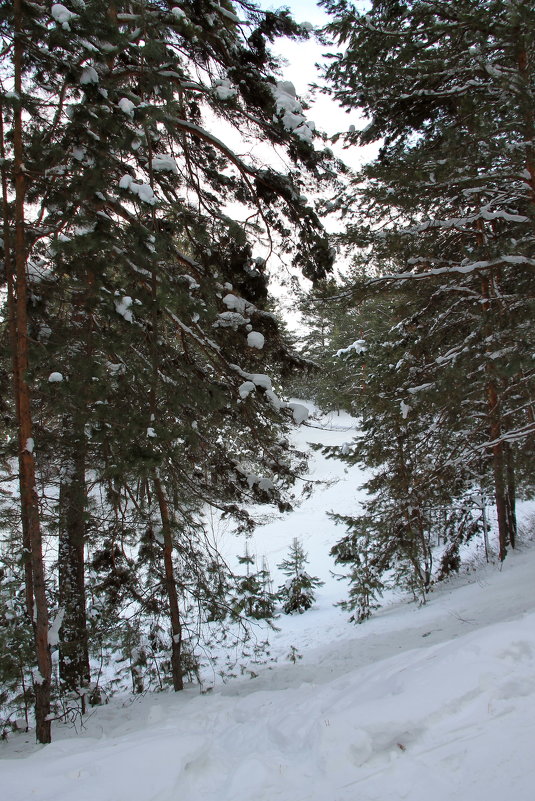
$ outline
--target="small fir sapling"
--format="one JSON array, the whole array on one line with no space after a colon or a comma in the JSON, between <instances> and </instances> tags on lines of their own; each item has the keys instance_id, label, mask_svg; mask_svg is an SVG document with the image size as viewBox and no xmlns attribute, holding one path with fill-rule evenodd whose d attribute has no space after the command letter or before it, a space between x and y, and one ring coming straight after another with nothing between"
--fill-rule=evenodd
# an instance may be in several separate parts
<instances>
[{"instance_id":1,"label":"small fir sapling","mask_svg":"<svg viewBox=\"0 0 535 801\"><path fill-rule=\"evenodd\" d=\"M297 612L301 614L312 606L315 599L315 589L325 584L319 578L310 576L304 568L308 561L308 556L304 550L302 544L298 539L294 538L290 547L288 557L276 566L288 577L286 582L279 589L279 597L283 604L283 611L287 614Z\"/></svg>"},{"instance_id":2,"label":"small fir sapling","mask_svg":"<svg viewBox=\"0 0 535 801\"><path fill-rule=\"evenodd\" d=\"M264 619L268 620L274 617L276 596L271 589L271 579L267 561L263 558L261 571L256 569L255 556L249 553L247 543L244 555L238 557L239 563L246 566L246 572L244 576L237 576L237 595L234 605L234 610L236 614L259 620Z\"/></svg>"}]
</instances>

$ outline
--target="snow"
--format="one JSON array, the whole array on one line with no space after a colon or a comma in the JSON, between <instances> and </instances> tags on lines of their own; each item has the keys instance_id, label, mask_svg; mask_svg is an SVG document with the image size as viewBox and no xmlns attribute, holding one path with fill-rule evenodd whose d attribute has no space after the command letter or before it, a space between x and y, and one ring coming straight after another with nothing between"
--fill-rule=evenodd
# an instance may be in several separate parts
<instances>
[{"instance_id":1,"label":"snow","mask_svg":"<svg viewBox=\"0 0 535 801\"><path fill-rule=\"evenodd\" d=\"M136 107L132 101L125 97L122 97L118 103L118 107L128 116L132 118L134 115L134 111Z\"/></svg>"},{"instance_id":2,"label":"snow","mask_svg":"<svg viewBox=\"0 0 535 801\"><path fill-rule=\"evenodd\" d=\"M56 3L51 6L51 14L53 18L64 30L69 31L71 26L69 24L71 20L77 17L77 15L69 10L62 4Z\"/></svg>"},{"instance_id":3,"label":"snow","mask_svg":"<svg viewBox=\"0 0 535 801\"><path fill-rule=\"evenodd\" d=\"M424 384L413 387L408 388L409 395L410 394L417 394L417 393L425 390L430 388L434 386L434 383L430 382L432 383L424 383Z\"/></svg>"},{"instance_id":4,"label":"snow","mask_svg":"<svg viewBox=\"0 0 535 801\"><path fill-rule=\"evenodd\" d=\"M411 406L404 401L402 400L400 403L400 409L402 416L403 419L406 419L411 408Z\"/></svg>"},{"instance_id":5,"label":"snow","mask_svg":"<svg viewBox=\"0 0 535 801\"><path fill-rule=\"evenodd\" d=\"M85 85L93 83L98 83L99 81L98 73L96 72L95 68L91 66L88 66L83 69L80 79L80 84Z\"/></svg>"},{"instance_id":6,"label":"snow","mask_svg":"<svg viewBox=\"0 0 535 801\"><path fill-rule=\"evenodd\" d=\"M260 350L264 347L265 341L264 335L259 332L253 330L248 333L247 338L247 345L252 348Z\"/></svg>"},{"instance_id":7,"label":"snow","mask_svg":"<svg viewBox=\"0 0 535 801\"><path fill-rule=\"evenodd\" d=\"M240 374L246 381L251 382L256 386L261 388L267 391L271 391L272 387L272 383L270 378L265 374L250 374L243 371L238 368L236 368Z\"/></svg>"},{"instance_id":8,"label":"snow","mask_svg":"<svg viewBox=\"0 0 535 801\"><path fill-rule=\"evenodd\" d=\"M59 632L62 625L65 614L65 608L60 607L57 611L50 625L48 635L48 642L51 647L59 646L60 639Z\"/></svg>"},{"instance_id":9,"label":"snow","mask_svg":"<svg viewBox=\"0 0 535 801\"><path fill-rule=\"evenodd\" d=\"M249 473L245 473L249 489L256 485L263 491L269 491L275 487L274 483L270 479L266 477L262 477L255 474Z\"/></svg>"},{"instance_id":10,"label":"snow","mask_svg":"<svg viewBox=\"0 0 535 801\"><path fill-rule=\"evenodd\" d=\"M423 801L532 801L535 778L533 755L535 728L535 548L528 541L502 564L473 564L478 569L436 586L425 608L408 603L405 598L394 598L367 623L355 627L334 603L345 596L345 587L334 580L328 550L343 532L324 513L331 508L348 515L356 511L363 495L356 489L364 478L358 469L313 452L307 479L316 482L314 493L290 514L275 517L255 531L249 545L249 553L266 554L277 586L279 577L273 567L283 559L294 536L298 536L309 555L308 573L325 580L313 608L302 615L284 615L276 620L278 631L270 632L271 658L263 665L249 663L248 677L217 684L209 694L189 686L184 692L113 698L109 704L92 710L79 730L53 722L54 742L47 747L35 746L32 734L16 733L0 745L2 796L11 801L173 801L179 798L201 801ZM355 434L355 421L343 414L316 419L296 430L295 442L302 450L309 441L338 446ZM230 536L227 548L234 554L237 542Z\"/></svg>"},{"instance_id":11,"label":"snow","mask_svg":"<svg viewBox=\"0 0 535 801\"><path fill-rule=\"evenodd\" d=\"M285 404L285 407L290 409L292 412L295 424L300 425L308 419L310 412L309 408L301 403L293 402L289 402Z\"/></svg>"},{"instance_id":12,"label":"snow","mask_svg":"<svg viewBox=\"0 0 535 801\"><path fill-rule=\"evenodd\" d=\"M215 82L213 88L213 92L220 100L225 101L236 97L237 93L237 89L231 82L228 78L223 78L225 79L220 79Z\"/></svg>"},{"instance_id":13,"label":"snow","mask_svg":"<svg viewBox=\"0 0 535 801\"><path fill-rule=\"evenodd\" d=\"M284 128L289 131L291 131L304 141L311 142L314 134L315 126L313 122L306 120L301 103L297 100L295 85L289 81L280 81L272 89L276 110L276 119L280 119Z\"/></svg>"},{"instance_id":14,"label":"snow","mask_svg":"<svg viewBox=\"0 0 535 801\"><path fill-rule=\"evenodd\" d=\"M133 181L132 177L128 174L126 174L121 177L118 184L120 189L128 190L130 187Z\"/></svg>"},{"instance_id":15,"label":"snow","mask_svg":"<svg viewBox=\"0 0 535 801\"><path fill-rule=\"evenodd\" d=\"M129 174L125 174L121 178L118 185L120 189L126 190L138 196L140 200L153 205L158 201L150 185L145 183L137 183Z\"/></svg>"},{"instance_id":16,"label":"snow","mask_svg":"<svg viewBox=\"0 0 535 801\"><path fill-rule=\"evenodd\" d=\"M244 400L253 392L256 390L256 385L251 381L245 381L239 386L238 390L240 397Z\"/></svg>"},{"instance_id":17,"label":"snow","mask_svg":"<svg viewBox=\"0 0 535 801\"><path fill-rule=\"evenodd\" d=\"M366 352L367 348L365 340L355 340L352 344L345 348L339 349L336 353L337 357L354 352L358 354Z\"/></svg>"},{"instance_id":18,"label":"snow","mask_svg":"<svg viewBox=\"0 0 535 801\"><path fill-rule=\"evenodd\" d=\"M241 326L247 324L249 318L244 318L240 313L229 311L228 312L224 312L218 315L218 320L214 323L214 327L227 328L231 328L236 331Z\"/></svg>"},{"instance_id":19,"label":"snow","mask_svg":"<svg viewBox=\"0 0 535 801\"><path fill-rule=\"evenodd\" d=\"M34 439L30 437L26 439L25 446L24 450L29 453L33 453L34 452L35 444Z\"/></svg>"},{"instance_id":20,"label":"snow","mask_svg":"<svg viewBox=\"0 0 535 801\"><path fill-rule=\"evenodd\" d=\"M240 20L239 17L227 9L219 5L214 4L215 10L221 15L236 24L240 24Z\"/></svg>"},{"instance_id":21,"label":"snow","mask_svg":"<svg viewBox=\"0 0 535 801\"><path fill-rule=\"evenodd\" d=\"M128 296L124 296L115 301L115 306L116 312L120 315L126 320L131 323L133 322L133 315L130 307L132 306L133 302L132 298Z\"/></svg>"},{"instance_id":22,"label":"snow","mask_svg":"<svg viewBox=\"0 0 535 801\"><path fill-rule=\"evenodd\" d=\"M48 378L48 382L51 383L58 383L63 382L64 378L61 372L59 372L53 371L55 372L51 372Z\"/></svg>"},{"instance_id":23,"label":"snow","mask_svg":"<svg viewBox=\"0 0 535 801\"><path fill-rule=\"evenodd\" d=\"M233 311L245 317L250 312L255 310L254 306L244 299L231 293L229 293L223 297L223 302L229 311Z\"/></svg>"},{"instance_id":24,"label":"snow","mask_svg":"<svg viewBox=\"0 0 535 801\"><path fill-rule=\"evenodd\" d=\"M170 172L178 175L178 167L176 161L172 156L163 154L159 154L154 156L151 163L153 171Z\"/></svg>"},{"instance_id":25,"label":"snow","mask_svg":"<svg viewBox=\"0 0 535 801\"><path fill-rule=\"evenodd\" d=\"M143 201L152 205L156 204L156 198L152 189L149 184L143 183L138 184L133 182L129 190L138 195L139 199Z\"/></svg>"}]
</instances>

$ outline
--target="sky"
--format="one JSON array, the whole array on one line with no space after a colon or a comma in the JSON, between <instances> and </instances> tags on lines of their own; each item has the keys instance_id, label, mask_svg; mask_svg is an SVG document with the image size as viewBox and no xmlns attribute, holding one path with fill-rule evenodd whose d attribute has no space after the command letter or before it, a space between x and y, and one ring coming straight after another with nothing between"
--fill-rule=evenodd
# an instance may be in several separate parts
<instances>
[{"instance_id":1,"label":"sky","mask_svg":"<svg viewBox=\"0 0 535 801\"><path fill-rule=\"evenodd\" d=\"M323 54L326 49L312 37L307 41L278 40L273 46L273 50L287 60L288 64L283 70L284 78L292 81L301 97L311 101L309 85L316 82L321 84L321 75L315 64L324 62ZM309 119L314 120L318 128L331 135L340 131L346 131L351 124L358 124L359 114L348 114L329 98L318 93L314 99L313 108L307 115ZM257 0L259 6L266 10L275 10L283 6L289 7L298 23L309 22L316 26L323 26L329 19L328 15L311 0L290 0L278 3L271 0Z\"/></svg>"},{"instance_id":2,"label":"sky","mask_svg":"<svg viewBox=\"0 0 535 801\"><path fill-rule=\"evenodd\" d=\"M323 25L328 19L328 15L312 0L281 0L281 2L276 2L276 0L256 0L257 4L265 10L275 10L282 7L287 7L292 11L293 15L298 22L308 21L315 25Z\"/></svg>"},{"instance_id":3,"label":"sky","mask_svg":"<svg viewBox=\"0 0 535 801\"><path fill-rule=\"evenodd\" d=\"M305 100L310 107L305 112L307 119L315 122L317 130L332 136L337 133L346 132L352 124L357 128L365 127L366 121L357 110L348 112L340 108L337 103L328 96L318 91L311 93L310 84L322 84L321 73L317 65L325 62L324 53L335 49L321 46L312 34L309 39L298 41L280 38L271 45L271 50L284 60L280 77L293 83L301 100ZM325 25L331 18L312 0L255 0L263 10L276 10L282 7L288 7L298 23L308 22L317 27ZM272 268L278 276L275 282L281 281L280 285L273 285L272 289L286 309L286 321L291 329L300 330L299 317L291 311L293 303L293 289L285 283L284 277L285 271L281 270L276 256L272 256ZM339 140L337 144L328 144L335 154L353 169L358 169L361 164L375 155L375 146L363 148L352 147L346 150ZM339 229L339 221L333 218L323 220L328 231L335 231ZM253 147L254 155L261 155L262 149L257 145ZM318 139L315 146L321 148L323 143ZM342 264L338 263L337 268L341 270Z\"/></svg>"},{"instance_id":4,"label":"sky","mask_svg":"<svg viewBox=\"0 0 535 801\"><path fill-rule=\"evenodd\" d=\"M286 61L287 65L283 67L283 77L293 82L300 97L312 105L306 117L315 122L318 130L330 135L347 131L352 124L357 128L366 126L366 122L357 110L348 112L342 108L328 96L319 92L311 94L309 85L313 83L322 84L321 73L317 65L326 63L324 52L335 50L321 45L312 36L307 40L297 41L285 39L276 40L271 49ZM298 23L309 22L318 28L324 25L332 18L312 0L289 0L278 2L271 0L255 0L263 10L275 10L282 7L288 7ZM373 156L375 148L344 150L339 146L333 148L336 154L353 167L357 167L365 160ZM367 5L366 0L355 3L363 7Z\"/></svg>"}]
</instances>

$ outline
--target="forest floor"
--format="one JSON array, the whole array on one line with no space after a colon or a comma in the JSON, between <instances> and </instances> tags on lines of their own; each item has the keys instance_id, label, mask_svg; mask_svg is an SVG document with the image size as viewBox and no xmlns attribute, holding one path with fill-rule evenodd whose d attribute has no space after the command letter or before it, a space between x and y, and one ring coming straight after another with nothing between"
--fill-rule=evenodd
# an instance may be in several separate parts
<instances>
[{"instance_id":1,"label":"forest floor","mask_svg":"<svg viewBox=\"0 0 535 801\"><path fill-rule=\"evenodd\" d=\"M499 566L495 559L487 564L475 548L463 573L435 587L423 608L400 596L390 596L372 619L357 627L347 621L348 615L333 604L344 597L345 586L332 576L333 564L327 552L344 531L325 515L330 510L345 513L357 512L361 474L317 453L311 457L310 478L318 483L313 494L290 514L276 517L257 529L250 551L267 557L277 585L276 563L285 556L292 537L300 537L310 557L309 572L325 580L314 607L303 615L278 617L275 631L258 628L259 641L269 632L270 652L259 664L242 660L243 675L223 682L207 670L202 693L193 685L178 695L158 693L113 698L108 705L92 709L81 729L55 724L53 744L45 747L35 745L32 734L16 734L0 746L1 797L5 801L349 801L504 801L534 801L535 777L535 546L527 540ZM334 414L300 428L297 440L337 444L352 438L354 420ZM241 550L241 544L223 530L216 533L229 555Z\"/></svg>"}]
</instances>

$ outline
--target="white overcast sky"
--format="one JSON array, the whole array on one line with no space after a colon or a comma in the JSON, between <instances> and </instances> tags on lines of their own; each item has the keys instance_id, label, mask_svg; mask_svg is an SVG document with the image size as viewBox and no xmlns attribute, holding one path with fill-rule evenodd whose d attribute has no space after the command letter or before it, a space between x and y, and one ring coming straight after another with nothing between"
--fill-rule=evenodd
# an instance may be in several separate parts
<instances>
[{"instance_id":1,"label":"white overcast sky","mask_svg":"<svg viewBox=\"0 0 535 801\"><path fill-rule=\"evenodd\" d=\"M309 85L316 82L321 83L320 74L315 65L323 60L322 56L325 49L312 37L307 41L278 40L273 47L274 51L284 57L288 62L288 66L283 68L284 78L292 81L301 97L309 99ZM330 134L347 129L351 122L350 117L328 98L317 93L313 108L307 113L307 117L315 121L318 128ZM298 23L309 22L316 26L323 26L329 19L328 15L311 0L289 0L281 2L270 0L256 0L264 10L274 10L285 6L289 8Z\"/></svg>"},{"instance_id":2,"label":"white overcast sky","mask_svg":"<svg viewBox=\"0 0 535 801\"><path fill-rule=\"evenodd\" d=\"M348 113L340 108L336 102L329 97L318 92L312 98L309 87L313 83L322 84L321 75L315 64L322 62L324 52L330 49L320 45L312 35L308 41L277 40L272 47L275 54L284 58L287 63L282 69L282 78L293 82L300 97L311 103L311 108L306 111L307 118L316 122L317 129L330 135L348 130L349 126L363 127L365 122L357 109ZM263 10L275 10L282 7L288 7L298 23L309 22L318 28L329 22L329 16L311 0L255 0ZM286 319L290 328L298 331L300 327L298 315L292 309L292 291L285 282L282 271L275 283L274 291L286 309ZM365 161L375 155L376 147L343 149L340 141L336 146L332 146L333 151L353 168L357 168ZM328 229L335 230L339 228L339 224L334 220L324 220ZM277 274L277 257L274 255L272 264ZM366 0L356 1L364 8L367 4ZM338 269L343 269L343 264L338 264Z\"/></svg>"},{"instance_id":3,"label":"white overcast sky","mask_svg":"<svg viewBox=\"0 0 535 801\"><path fill-rule=\"evenodd\" d=\"M363 127L365 123L357 110L348 112L342 109L329 97L318 92L312 98L309 87L313 83L322 84L321 75L315 64L325 63L324 52L335 49L320 45L312 35L308 41L277 40L272 47L275 53L283 57L288 63L283 69L283 77L293 82L300 97L312 103L312 107L307 113L307 117L315 122L318 129L330 135L348 130L349 126ZM288 7L298 23L309 22L315 26L320 27L326 24L331 18L312 0L288 0L280 2L273 0L257 0L258 5L265 10L275 10L282 7ZM339 146L334 150L353 166L357 166L374 153L374 149L343 151ZM364 8L369 4L365 0L357 0L356 4Z\"/></svg>"}]
</instances>

